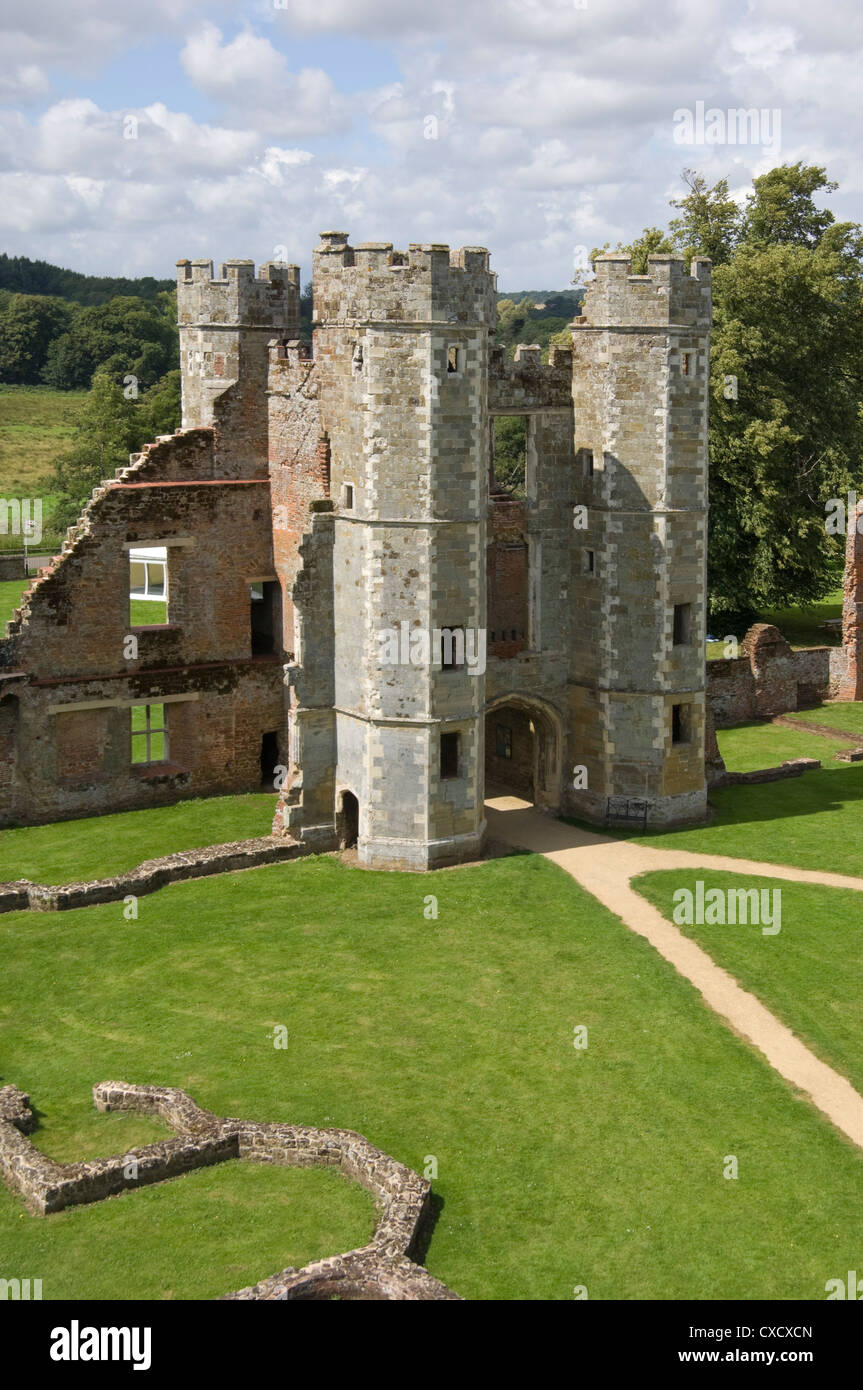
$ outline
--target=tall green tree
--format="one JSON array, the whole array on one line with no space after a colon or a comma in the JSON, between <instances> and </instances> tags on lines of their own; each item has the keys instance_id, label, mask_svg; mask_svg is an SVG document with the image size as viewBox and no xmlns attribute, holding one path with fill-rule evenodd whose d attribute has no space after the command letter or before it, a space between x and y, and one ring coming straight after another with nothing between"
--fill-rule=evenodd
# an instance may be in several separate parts
<instances>
[{"instance_id":1,"label":"tall green tree","mask_svg":"<svg viewBox=\"0 0 863 1390\"><path fill-rule=\"evenodd\" d=\"M863 233L855 223L840 223L815 198L836 189L823 168L796 163L779 167L756 179L744 206L732 199L724 178L712 186L694 170L683 170L687 194L671 202L680 215L671 221L667 234L651 227L625 249L632 255L634 273L645 273L649 253L674 249L685 257L708 256L713 260L714 322L711 351L709 595L714 622L723 615L745 617L766 608L813 602L833 588L842 569L843 541L825 531L825 501L863 486Z\"/></svg>"},{"instance_id":2,"label":"tall green tree","mask_svg":"<svg viewBox=\"0 0 863 1390\"><path fill-rule=\"evenodd\" d=\"M15 293L5 297L0 307L0 381L12 384L35 384L39 382L52 341L67 329L73 316L73 308L61 299L48 296Z\"/></svg>"},{"instance_id":3,"label":"tall green tree","mask_svg":"<svg viewBox=\"0 0 863 1390\"><path fill-rule=\"evenodd\" d=\"M843 541L825 531L825 502L861 485L863 454L863 235L855 224L839 222L813 202L816 191L833 189L823 169L796 165L779 168L756 180L743 217L740 238L731 257L715 270L711 382L709 587L713 612L753 612L763 608L815 601L835 586L842 565Z\"/></svg>"},{"instance_id":4,"label":"tall green tree","mask_svg":"<svg viewBox=\"0 0 863 1390\"><path fill-rule=\"evenodd\" d=\"M148 389L167 372L178 365L175 294L166 292L158 296L159 303L151 304L130 296L117 297L104 304L80 310L65 331L51 343L43 373L44 382L59 389L88 388L97 370L104 372L120 383L133 376L140 391Z\"/></svg>"},{"instance_id":5,"label":"tall green tree","mask_svg":"<svg viewBox=\"0 0 863 1390\"><path fill-rule=\"evenodd\" d=\"M170 372L138 400L131 399L107 372L101 371L94 376L92 386L78 418L71 446L55 460L45 488L57 498L52 523L61 529L74 523L93 490L99 483L112 477L116 469L128 465L130 454L158 435L172 433L180 424L180 372Z\"/></svg>"}]
</instances>

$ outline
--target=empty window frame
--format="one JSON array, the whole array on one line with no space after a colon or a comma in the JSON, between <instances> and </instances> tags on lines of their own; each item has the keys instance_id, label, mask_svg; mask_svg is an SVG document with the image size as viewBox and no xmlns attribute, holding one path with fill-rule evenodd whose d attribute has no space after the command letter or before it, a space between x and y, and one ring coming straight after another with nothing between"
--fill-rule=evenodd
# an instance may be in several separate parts
<instances>
[{"instance_id":1,"label":"empty window frame","mask_svg":"<svg viewBox=\"0 0 863 1390\"><path fill-rule=\"evenodd\" d=\"M595 473L595 466L594 451L591 449L582 449L581 452L582 469L584 478L588 479L593 477Z\"/></svg>"},{"instance_id":2,"label":"empty window frame","mask_svg":"<svg viewBox=\"0 0 863 1390\"><path fill-rule=\"evenodd\" d=\"M133 765L141 765L166 762L168 758L168 735L166 713L166 706L162 703L135 705L131 707L131 761Z\"/></svg>"},{"instance_id":3,"label":"empty window frame","mask_svg":"<svg viewBox=\"0 0 863 1390\"><path fill-rule=\"evenodd\" d=\"M691 741L691 706L687 704L673 704L672 709L671 731L672 735L672 745L685 745Z\"/></svg>"},{"instance_id":4,"label":"empty window frame","mask_svg":"<svg viewBox=\"0 0 863 1390\"><path fill-rule=\"evenodd\" d=\"M350 483L344 483L342 491L342 505L344 510L352 510L354 506L354 485Z\"/></svg>"},{"instance_id":5,"label":"empty window frame","mask_svg":"<svg viewBox=\"0 0 863 1390\"><path fill-rule=\"evenodd\" d=\"M129 618L132 626L163 625L167 623L168 578L167 547L152 546L130 549L129 554Z\"/></svg>"},{"instance_id":6,"label":"empty window frame","mask_svg":"<svg viewBox=\"0 0 863 1390\"><path fill-rule=\"evenodd\" d=\"M455 627L445 627L441 629L440 650L440 662L442 670L454 671L463 669L465 664L465 629L461 626Z\"/></svg>"},{"instance_id":7,"label":"empty window frame","mask_svg":"<svg viewBox=\"0 0 863 1390\"><path fill-rule=\"evenodd\" d=\"M280 587L278 581L259 581L250 583L250 606L251 648L253 656L273 654L277 648Z\"/></svg>"},{"instance_id":8,"label":"empty window frame","mask_svg":"<svg viewBox=\"0 0 863 1390\"><path fill-rule=\"evenodd\" d=\"M455 732L440 734L440 780L450 780L459 777L460 734Z\"/></svg>"},{"instance_id":9,"label":"empty window frame","mask_svg":"<svg viewBox=\"0 0 863 1390\"><path fill-rule=\"evenodd\" d=\"M692 612L692 605L688 603L674 604L673 615L673 642L675 646L687 645L691 644Z\"/></svg>"},{"instance_id":10,"label":"empty window frame","mask_svg":"<svg viewBox=\"0 0 863 1390\"><path fill-rule=\"evenodd\" d=\"M694 351L681 351L681 375L685 377L691 377L695 375L696 365L696 355Z\"/></svg>"},{"instance_id":11,"label":"empty window frame","mask_svg":"<svg viewBox=\"0 0 863 1390\"><path fill-rule=\"evenodd\" d=\"M595 551L591 549L586 549L582 551L582 573L587 576L592 576L596 574Z\"/></svg>"},{"instance_id":12,"label":"empty window frame","mask_svg":"<svg viewBox=\"0 0 863 1390\"><path fill-rule=\"evenodd\" d=\"M454 375L460 374L463 368L463 349L456 345L449 345L447 351L447 375Z\"/></svg>"}]
</instances>

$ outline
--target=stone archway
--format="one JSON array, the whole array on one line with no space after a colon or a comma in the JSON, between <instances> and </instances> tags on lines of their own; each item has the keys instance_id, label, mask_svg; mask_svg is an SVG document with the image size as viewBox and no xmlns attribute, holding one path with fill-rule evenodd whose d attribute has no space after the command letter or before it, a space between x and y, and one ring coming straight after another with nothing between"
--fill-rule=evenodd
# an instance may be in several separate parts
<instances>
[{"instance_id":1,"label":"stone archway","mask_svg":"<svg viewBox=\"0 0 863 1390\"><path fill-rule=\"evenodd\" d=\"M531 801L539 808L558 812L561 807L563 724L560 714L548 702L529 695L512 693L488 702L485 717L485 767L486 795L508 791Z\"/></svg>"},{"instance_id":2,"label":"stone archway","mask_svg":"<svg viewBox=\"0 0 863 1390\"><path fill-rule=\"evenodd\" d=\"M336 819L336 830L340 849L354 848L357 844L359 829L359 804L358 799L354 793L348 789L344 789L339 795Z\"/></svg>"}]
</instances>

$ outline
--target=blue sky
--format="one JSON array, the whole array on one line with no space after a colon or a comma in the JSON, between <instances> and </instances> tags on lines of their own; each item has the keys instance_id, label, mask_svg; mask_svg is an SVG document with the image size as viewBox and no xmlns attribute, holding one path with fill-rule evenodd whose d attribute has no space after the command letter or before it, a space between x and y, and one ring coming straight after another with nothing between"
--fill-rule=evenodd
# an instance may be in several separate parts
<instances>
[{"instance_id":1,"label":"blue sky","mask_svg":"<svg viewBox=\"0 0 863 1390\"><path fill-rule=\"evenodd\" d=\"M863 16L852 0L705 0L696 8L676 0L496 0L442 0L421 10L404 0L260 0L240 5L222 0L0 0L0 248L95 273L171 275L176 258L192 255L272 257L277 246L308 270L318 231L335 225L357 240L432 241L489 246L502 289L564 287L587 248L632 237L646 225L665 223L685 165L727 180L742 200L754 176L787 159L824 164L841 186L831 203L839 217L863 218L863 171L856 133ZM754 113L743 144L714 122L715 143L680 144L684 115L700 104L722 116L745 107Z\"/></svg>"}]
</instances>

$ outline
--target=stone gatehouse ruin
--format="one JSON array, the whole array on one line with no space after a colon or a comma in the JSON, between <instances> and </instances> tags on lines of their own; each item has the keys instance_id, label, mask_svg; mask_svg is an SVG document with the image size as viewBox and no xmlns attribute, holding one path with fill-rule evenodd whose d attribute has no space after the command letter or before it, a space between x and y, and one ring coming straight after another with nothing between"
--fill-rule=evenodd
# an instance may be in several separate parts
<instances>
[{"instance_id":1,"label":"stone gatehouse ruin","mask_svg":"<svg viewBox=\"0 0 863 1390\"><path fill-rule=\"evenodd\" d=\"M0 648L0 824L34 823L280 785L275 829L319 849L357 842L361 864L418 869L476 857L483 841L485 785L512 787L549 810L598 822L632 808L651 825L691 822L705 815L705 591L710 261L651 256L648 275L635 276L625 255L601 256L569 347L553 347L546 366L537 347L521 346L512 362L494 344L496 279L483 248L349 243L346 234L329 231L314 254L314 345L299 341L299 268L229 260L215 279L211 261L178 262L178 304L183 396L183 429L152 444L97 490L58 555L31 584ZM130 551L166 554L167 621L130 627ZM494 475L494 417L521 416L526 422L526 496L505 492Z\"/></svg>"}]
</instances>

